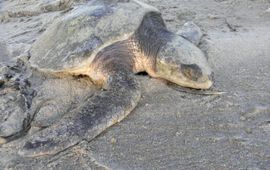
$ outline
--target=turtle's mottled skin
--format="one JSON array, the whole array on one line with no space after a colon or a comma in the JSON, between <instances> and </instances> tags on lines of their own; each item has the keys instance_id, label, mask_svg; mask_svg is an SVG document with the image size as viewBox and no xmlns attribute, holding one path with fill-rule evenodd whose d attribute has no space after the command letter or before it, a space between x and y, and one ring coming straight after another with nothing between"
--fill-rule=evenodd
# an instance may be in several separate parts
<instances>
[{"instance_id":1,"label":"turtle's mottled skin","mask_svg":"<svg viewBox=\"0 0 270 170\"><path fill-rule=\"evenodd\" d=\"M151 77L161 78L175 83L182 86L199 89L208 89L212 86L211 71L203 54L195 45L180 36L173 33L168 30L158 10L138 1L111 1L101 0L99 1L93 1L86 7L78 11L74 10L75 15L68 15L54 24L36 41L31 51L31 64L41 70L53 72L64 75L66 74L83 75L89 76L93 83L105 89L86 100L73 112L65 115L62 119L51 126L31 136L20 151L20 154L26 156L38 156L42 155L55 154L63 150L76 144L83 139L90 140L94 138L107 128L126 117L135 107L140 99L141 94L139 82L135 78L134 73L146 71ZM83 40L80 44L76 44L72 42L72 37L65 37L66 32L72 31L74 36L81 36ZM85 45L84 50L76 51L77 46ZM74 19L80 17L80 23L72 23ZM49 33L53 30L57 30L55 34L51 35ZM68 30L64 29L67 23L69 25Z\"/></svg>"}]
</instances>

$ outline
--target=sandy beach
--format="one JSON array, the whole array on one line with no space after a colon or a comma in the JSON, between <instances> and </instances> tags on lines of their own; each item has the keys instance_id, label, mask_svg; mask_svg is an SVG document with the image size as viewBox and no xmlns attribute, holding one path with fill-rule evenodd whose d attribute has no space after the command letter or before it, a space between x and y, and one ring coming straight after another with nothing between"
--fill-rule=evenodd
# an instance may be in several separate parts
<instances>
[{"instance_id":1,"label":"sandy beach","mask_svg":"<svg viewBox=\"0 0 270 170\"><path fill-rule=\"evenodd\" d=\"M270 43L270 0L142 0L142 1L159 9L169 30L177 33L187 21L192 21L202 29L203 36L199 46L205 53L214 73L214 85L211 90L225 93L218 95L204 95L177 90L163 81L152 78L146 75L137 75L142 87L142 97L139 103L129 116L119 123L109 128L92 141L84 141L56 155L36 158L23 158L16 153L28 134L21 133L20 129L23 125L24 120L29 120L25 110L35 105L35 95L41 99L56 95L58 102L64 102L68 107L58 108L64 114L77 103L85 99L85 91L94 93L97 89L82 78L78 79L70 78L49 78L39 73L32 73L20 63L17 70L9 70L8 67L28 60L26 56L33 43L52 22L56 18L68 12L66 1L61 1L12 0L0 2L0 127L8 127L6 120L12 120L12 130L17 139L8 138L9 142L0 146L0 169L79 169L113 169L117 170L136 169L257 169L264 170L269 169L270 163ZM20 82L24 89L16 90L13 83L7 88L2 88L1 78L8 73L14 77L14 83L16 79L25 80L31 74L30 85L24 81ZM2 128L0 142L4 143L5 137L10 135L11 130ZM21 107L19 101L32 101ZM54 90L50 89L60 84L62 86ZM82 0L74 1L74 3L86 3ZM74 96L79 96L74 100Z\"/></svg>"}]
</instances>

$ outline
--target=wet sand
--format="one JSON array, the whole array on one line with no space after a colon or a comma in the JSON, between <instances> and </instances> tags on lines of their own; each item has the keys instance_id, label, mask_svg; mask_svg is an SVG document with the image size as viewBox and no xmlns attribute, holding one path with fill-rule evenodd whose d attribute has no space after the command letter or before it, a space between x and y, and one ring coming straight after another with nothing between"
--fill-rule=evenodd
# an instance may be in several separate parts
<instances>
[{"instance_id":1,"label":"wet sand","mask_svg":"<svg viewBox=\"0 0 270 170\"><path fill-rule=\"evenodd\" d=\"M255 0L251 1L241 0L237 1L229 0L189 0L166 1L158 0L143 0L160 9L169 29L176 32L186 21L192 21L202 28L204 36L199 48L204 50L215 75L215 82L213 90L227 92L221 95L199 95L178 91L161 81L144 76L137 76L141 81L143 93L141 101L133 112L123 121L108 129L91 142L84 141L72 148L53 156L41 158L21 158L16 155L21 138L4 146L0 147L0 169L8 168L19 169L268 169L270 162L270 48L270 2L265 0ZM8 18L2 17L4 21L0 22L0 66L14 63L17 57L29 49L33 41L39 36L42 29L46 28L53 18L62 13L54 9L41 14L29 16ZM5 11L10 3L0 2L1 11ZM71 85L76 83L68 83L67 87Z\"/></svg>"}]
</instances>

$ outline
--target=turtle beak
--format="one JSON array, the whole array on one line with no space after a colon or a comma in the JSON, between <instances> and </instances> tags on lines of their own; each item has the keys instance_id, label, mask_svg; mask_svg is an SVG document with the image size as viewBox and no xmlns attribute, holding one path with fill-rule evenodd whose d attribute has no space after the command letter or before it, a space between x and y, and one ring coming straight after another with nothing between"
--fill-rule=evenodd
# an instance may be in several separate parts
<instances>
[{"instance_id":1,"label":"turtle beak","mask_svg":"<svg viewBox=\"0 0 270 170\"><path fill-rule=\"evenodd\" d=\"M201 78L205 81L201 82L203 83L197 82L196 83L192 88L199 89L207 89L211 88L213 84L212 77L210 76L206 76Z\"/></svg>"},{"instance_id":2,"label":"turtle beak","mask_svg":"<svg viewBox=\"0 0 270 170\"><path fill-rule=\"evenodd\" d=\"M210 68L201 66L197 64L175 64L176 62L171 63L166 61L167 60L157 60L156 71L157 77L159 77L167 80L179 85L180 86L192 88L197 89L209 89L213 84L213 74Z\"/></svg>"},{"instance_id":3,"label":"turtle beak","mask_svg":"<svg viewBox=\"0 0 270 170\"><path fill-rule=\"evenodd\" d=\"M214 74L212 73L209 75L205 75L198 79L196 83L193 88L200 89L207 89L211 88L213 84Z\"/></svg>"},{"instance_id":4,"label":"turtle beak","mask_svg":"<svg viewBox=\"0 0 270 170\"><path fill-rule=\"evenodd\" d=\"M201 78L196 81L185 79L184 78L179 80L175 80L175 81L173 80L171 81L181 86L195 89L203 89L205 90L211 88L213 84L212 77L210 76L202 76Z\"/></svg>"}]
</instances>

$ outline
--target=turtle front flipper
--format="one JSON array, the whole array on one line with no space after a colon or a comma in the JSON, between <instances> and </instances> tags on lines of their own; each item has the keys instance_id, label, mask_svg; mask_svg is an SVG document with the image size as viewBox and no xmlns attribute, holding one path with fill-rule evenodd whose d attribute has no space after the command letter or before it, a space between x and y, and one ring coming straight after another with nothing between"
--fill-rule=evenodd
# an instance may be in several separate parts
<instances>
[{"instance_id":1,"label":"turtle front flipper","mask_svg":"<svg viewBox=\"0 0 270 170\"><path fill-rule=\"evenodd\" d=\"M107 128L120 121L125 117L133 110L140 98L140 91L139 84L130 72L123 71L115 72L106 79L105 85L106 89L97 94L89 98L79 107L71 113L63 117L59 122L35 134L27 141L19 152L21 156L31 157L56 154L61 151L73 146L82 140L91 140Z\"/></svg>"}]
</instances>

